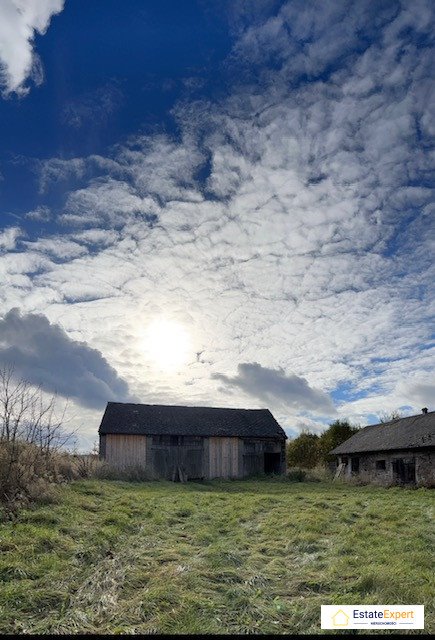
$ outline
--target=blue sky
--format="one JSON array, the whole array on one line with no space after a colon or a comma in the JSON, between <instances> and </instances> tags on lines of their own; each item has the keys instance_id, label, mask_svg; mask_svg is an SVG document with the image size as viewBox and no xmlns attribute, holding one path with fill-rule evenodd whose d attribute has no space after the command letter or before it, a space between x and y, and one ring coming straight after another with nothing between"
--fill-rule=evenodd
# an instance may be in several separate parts
<instances>
[{"instance_id":1,"label":"blue sky","mask_svg":"<svg viewBox=\"0 0 435 640\"><path fill-rule=\"evenodd\" d=\"M104 152L128 136L157 129L176 135L176 127L170 112L176 102L198 94L193 82L203 83L201 94L211 95L224 88L226 80L221 65L232 46L226 14L197 2L140 2L128 0L121 5L116 1L66 3L63 10L53 18L53 24L44 35L36 34L34 48L43 63L45 79L37 91L30 91L23 100L13 94L0 102L0 131L2 164L8 179L3 186L4 204L14 212L33 205L38 185L32 170L31 160L58 157L66 159ZM27 169L26 189L23 189L23 172ZM22 160L17 167L14 161L18 157Z\"/></svg>"},{"instance_id":2,"label":"blue sky","mask_svg":"<svg viewBox=\"0 0 435 640\"><path fill-rule=\"evenodd\" d=\"M410 414L434 403L434 184L435 86L433 69L435 12L432 2L258 1L233 0L89 2L74 0L5 0L0 7L0 222L0 363L14 362L17 373L70 401L71 422L78 428L82 448L92 444L105 400L270 408L290 435L304 428L319 430L332 419L347 417L363 425L394 409Z\"/></svg>"}]
</instances>

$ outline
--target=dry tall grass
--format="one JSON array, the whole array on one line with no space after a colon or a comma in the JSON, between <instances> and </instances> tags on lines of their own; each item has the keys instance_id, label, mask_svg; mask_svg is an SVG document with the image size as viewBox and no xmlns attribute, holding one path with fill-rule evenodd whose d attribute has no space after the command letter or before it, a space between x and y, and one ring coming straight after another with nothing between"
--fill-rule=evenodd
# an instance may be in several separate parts
<instances>
[{"instance_id":1,"label":"dry tall grass","mask_svg":"<svg viewBox=\"0 0 435 640\"><path fill-rule=\"evenodd\" d=\"M20 509L32 503L43 503L56 502L56 485L82 479L95 479L118 480L134 482L147 481L151 479L148 472L140 466L133 466L120 470L112 467L99 458L98 454L84 454L70 453L66 451L52 451L48 453L33 443L19 442L12 443L0 440L0 504L6 517L16 516Z\"/></svg>"},{"instance_id":2,"label":"dry tall grass","mask_svg":"<svg viewBox=\"0 0 435 640\"><path fill-rule=\"evenodd\" d=\"M0 503L3 508L3 512L8 516L15 515L20 508L32 502L49 502L55 500L54 484L63 482L80 477L75 469L70 456L65 453L53 452L48 454L32 443L1 441L0 446Z\"/></svg>"}]
</instances>

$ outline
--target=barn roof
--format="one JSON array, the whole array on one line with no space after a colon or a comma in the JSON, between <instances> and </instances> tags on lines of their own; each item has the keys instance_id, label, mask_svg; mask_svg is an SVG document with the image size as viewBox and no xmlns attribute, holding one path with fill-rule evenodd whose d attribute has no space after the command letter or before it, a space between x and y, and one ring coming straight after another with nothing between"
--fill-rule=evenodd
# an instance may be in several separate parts
<instances>
[{"instance_id":1,"label":"barn roof","mask_svg":"<svg viewBox=\"0 0 435 640\"><path fill-rule=\"evenodd\" d=\"M348 454L352 453L410 449L435 447L435 411L397 419L385 423L367 426L356 433L343 443L332 450L330 454Z\"/></svg>"},{"instance_id":2,"label":"barn roof","mask_svg":"<svg viewBox=\"0 0 435 640\"><path fill-rule=\"evenodd\" d=\"M269 410L265 409L256 410L201 407L155 405L108 402L99 430L100 434L174 435L244 437L264 437L285 439L286 435Z\"/></svg>"}]
</instances>

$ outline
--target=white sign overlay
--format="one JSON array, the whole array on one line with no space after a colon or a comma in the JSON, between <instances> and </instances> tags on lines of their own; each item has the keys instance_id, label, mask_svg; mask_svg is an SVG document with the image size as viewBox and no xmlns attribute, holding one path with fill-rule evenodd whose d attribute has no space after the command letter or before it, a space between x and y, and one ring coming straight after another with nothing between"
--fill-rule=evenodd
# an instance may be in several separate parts
<instances>
[{"instance_id":1,"label":"white sign overlay","mask_svg":"<svg viewBox=\"0 0 435 640\"><path fill-rule=\"evenodd\" d=\"M403 629L424 629L424 605L321 605L321 629L341 629L345 630L350 629L365 629L369 630L392 629L396 630Z\"/></svg>"}]
</instances>

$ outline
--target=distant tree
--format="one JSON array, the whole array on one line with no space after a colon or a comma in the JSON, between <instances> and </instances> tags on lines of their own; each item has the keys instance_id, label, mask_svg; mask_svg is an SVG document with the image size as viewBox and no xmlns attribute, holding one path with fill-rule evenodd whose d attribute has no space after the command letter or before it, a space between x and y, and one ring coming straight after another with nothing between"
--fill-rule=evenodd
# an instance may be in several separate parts
<instances>
[{"instance_id":1,"label":"distant tree","mask_svg":"<svg viewBox=\"0 0 435 640\"><path fill-rule=\"evenodd\" d=\"M320 461L326 464L335 458L328 453L333 449L345 441L353 435L359 430L359 426L353 425L347 420L337 420L330 424L328 428L320 436L318 442L319 457Z\"/></svg>"},{"instance_id":2,"label":"distant tree","mask_svg":"<svg viewBox=\"0 0 435 640\"><path fill-rule=\"evenodd\" d=\"M379 416L380 423L385 423L393 421L401 418L402 416L401 412L398 410L394 410L390 412L382 412Z\"/></svg>"},{"instance_id":3,"label":"distant tree","mask_svg":"<svg viewBox=\"0 0 435 640\"><path fill-rule=\"evenodd\" d=\"M287 467L294 467L311 468L315 467L319 460L319 453L318 444L319 438L317 434L307 432L303 432L298 436L287 443Z\"/></svg>"}]
</instances>

